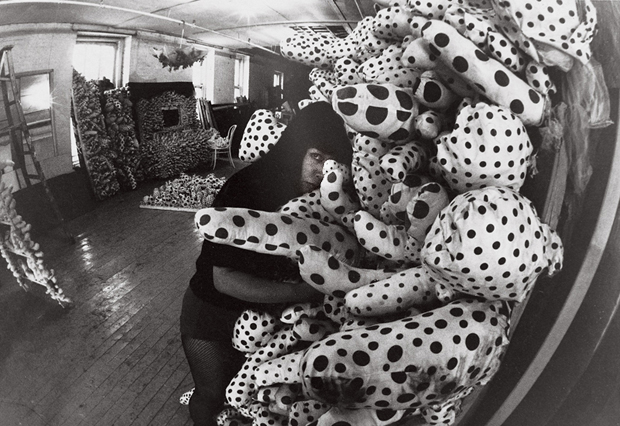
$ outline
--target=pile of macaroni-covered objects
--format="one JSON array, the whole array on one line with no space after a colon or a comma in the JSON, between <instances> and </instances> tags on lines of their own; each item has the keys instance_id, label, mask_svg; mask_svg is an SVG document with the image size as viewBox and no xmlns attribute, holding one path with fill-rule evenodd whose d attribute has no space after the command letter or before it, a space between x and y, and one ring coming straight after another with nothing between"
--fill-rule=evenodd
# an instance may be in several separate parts
<instances>
[{"instance_id":1,"label":"pile of macaroni-covered objects","mask_svg":"<svg viewBox=\"0 0 620 426\"><path fill-rule=\"evenodd\" d=\"M377 1L377 16L364 18L346 39L303 32L281 42L282 55L313 67L309 102L330 102L347 124L355 151L351 166L326 161L321 189L289 202L276 213L233 208L199 210L195 224L205 239L261 252L287 256L298 262L303 280L325 294L324 303L293 305L278 318L259 312L245 312L238 320L232 345L248 354L246 363L229 385L226 396L229 406L218 418L219 425L390 425L412 415L429 424L454 424L463 398L492 378L507 347L512 308L526 297L540 273L555 274L562 267L563 245L555 231L540 220L531 202L519 193L533 160L532 131L548 124L555 87L549 68L567 72L575 62L586 63L590 56L589 43L595 32L596 12L590 2L554 1L447 0L412 1ZM242 139L242 150L248 158L253 147L265 151L264 139L251 132Z\"/></svg>"}]
</instances>

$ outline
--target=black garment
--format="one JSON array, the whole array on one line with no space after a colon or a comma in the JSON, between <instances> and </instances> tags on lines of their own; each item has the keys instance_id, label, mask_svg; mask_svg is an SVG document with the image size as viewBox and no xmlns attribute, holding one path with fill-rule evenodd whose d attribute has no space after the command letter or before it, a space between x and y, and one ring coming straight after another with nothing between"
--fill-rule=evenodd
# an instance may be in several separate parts
<instances>
[{"instance_id":1,"label":"black garment","mask_svg":"<svg viewBox=\"0 0 620 426\"><path fill-rule=\"evenodd\" d=\"M219 292L213 284L213 266L233 267L237 270L273 280L282 280L299 274L297 266L285 257L269 255L204 241L201 253L196 262L196 272L190 281L190 286L184 298L181 316L181 330L183 346L194 381L195 390L190 402L190 414L196 426L211 426L223 403L225 388L242 365L243 358L236 356L231 344L232 331L237 317L244 309L271 310L278 306L245 302ZM352 150L342 120L327 103L319 102L305 107L285 130L276 144L269 152L252 164L231 176L219 192L213 203L213 207L241 207L264 211L274 211L289 200L302 195L300 184L303 158L309 148L316 148L344 164L351 164Z\"/></svg>"},{"instance_id":2,"label":"black garment","mask_svg":"<svg viewBox=\"0 0 620 426\"><path fill-rule=\"evenodd\" d=\"M315 148L334 157L336 161L349 165L352 157L352 149L342 120L328 103L318 102L305 107L285 130L279 140L269 152L252 164L236 173L229 178L214 200L213 207L241 207L264 211L274 211L291 199L301 195L300 183L303 158L309 148ZM246 308L262 309L270 307L245 302L219 292L213 285L213 266L231 267L253 275L278 281L296 276L299 269L284 257L257 253L239 248L216 244L205 241L200 255L196 263L197 270L190 282L190 287L196 296L204 301L224 308L241 312Z\"/></svg>"}]
</instances>

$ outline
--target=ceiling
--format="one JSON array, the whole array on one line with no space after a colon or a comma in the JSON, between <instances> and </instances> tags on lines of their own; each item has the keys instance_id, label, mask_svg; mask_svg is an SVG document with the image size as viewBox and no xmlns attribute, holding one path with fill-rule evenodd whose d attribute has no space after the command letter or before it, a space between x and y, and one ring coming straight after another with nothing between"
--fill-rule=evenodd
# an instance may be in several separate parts
<instances>
[{"instance_id":1,"label":"ceiling","mask_svg":"<svg viewBox=\"0 0 620 426\"><path fill-rule=\"evenodd\" d=\"M208 45L234 49L255 48L274 50L281 40L290 35L296 26L311 27L317 31L330 31L338 35L348 33L362 17L374 14L372 0L82 0L78 1L0 0L0 25L23 24L51 24L55 23L102 26L113 30L148 31L186 38L187 40Z\"/></svg>"}]
</instances>

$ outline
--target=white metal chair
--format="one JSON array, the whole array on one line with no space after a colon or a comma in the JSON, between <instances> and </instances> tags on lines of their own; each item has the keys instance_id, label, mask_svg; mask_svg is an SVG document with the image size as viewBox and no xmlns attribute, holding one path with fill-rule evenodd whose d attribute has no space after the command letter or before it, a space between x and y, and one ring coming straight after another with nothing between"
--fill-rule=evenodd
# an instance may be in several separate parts
<instances>
[{"instance_id":1,"label":"white metal chair","mask_svg":"<svg viewBox=\"0 0 620 426\"><path fill-rule=\"evenodd\" d=\"M230 127L226 137L219 137L209 142L209 147L212 151L213 159L213 164L212 168L215 169L217 160L220 159L228 158L230 164L234 168L235 166L232 155L232 144L233 138L237 125L235 124Z\"/></svg>"}]
</instances>

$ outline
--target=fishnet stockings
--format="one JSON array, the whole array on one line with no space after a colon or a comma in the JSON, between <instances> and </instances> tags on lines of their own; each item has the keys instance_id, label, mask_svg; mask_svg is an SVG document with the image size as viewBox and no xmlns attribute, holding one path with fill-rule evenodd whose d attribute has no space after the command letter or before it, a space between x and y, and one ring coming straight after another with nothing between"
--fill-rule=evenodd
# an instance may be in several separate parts
<instances>
[{"instance_id":1,"label":"fishnet stockings","mask_svg":"<svg viewBox=\"0 0 620 426\"><path fill-rule=\"evenodd\" d=\"M189 403L190 414L195 426L216 426L215 417L222 410L225 399L225 390L230 381L242 366L244 359L243 354L234 349L229 342L215 341L208 341L181 336L183 347L194 382L195 389Z\"/></svg>"}]
</instances>

